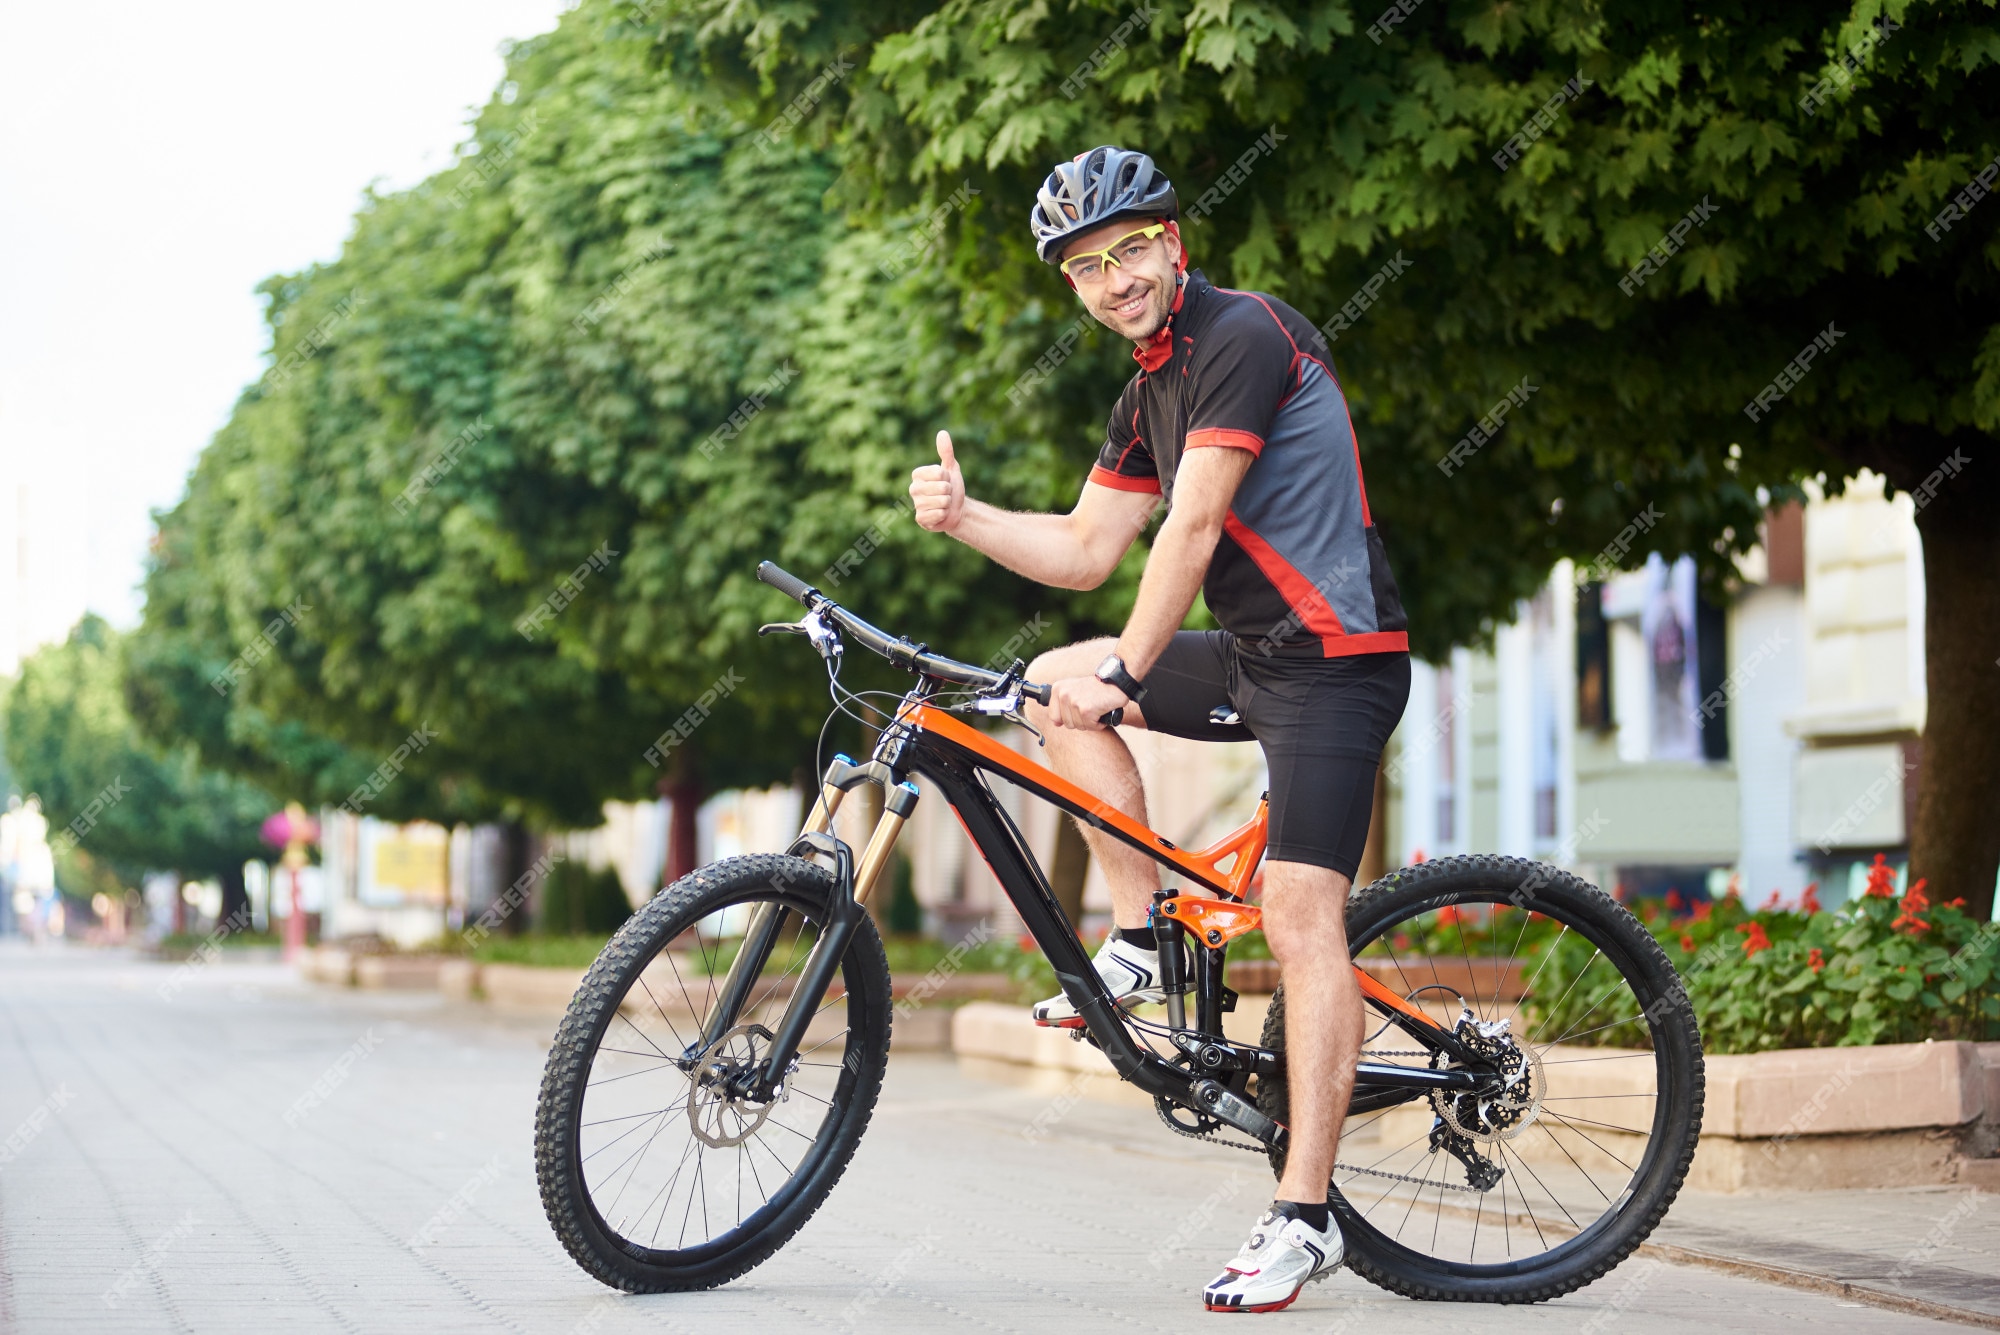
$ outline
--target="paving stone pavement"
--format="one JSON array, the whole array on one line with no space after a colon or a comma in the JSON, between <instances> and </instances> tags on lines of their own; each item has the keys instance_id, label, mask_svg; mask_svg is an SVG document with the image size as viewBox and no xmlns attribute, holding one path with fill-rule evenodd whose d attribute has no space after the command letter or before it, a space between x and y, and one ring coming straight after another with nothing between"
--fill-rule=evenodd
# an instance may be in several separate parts
<instances>
[{"instance_id":1,"label":"paving stone pavement","mask_svg":"<svg viewBox=\"0 0 2000 1335\"><path fill-rule=\"evenodd\" d=\"M742 1280L712 1293L632 1297L604 1289L570 1263L542 1216L532 1173L532 1107L552 1022L507 1018L433 996L359 993L304 985L279 966L227 963L188 969L115 953L0 945L0 1331L377 1332L868 1331L1183 1331L1212 1321L1198 1306L1198 1287L1235 1247L1270 1190L1270 1176L1254 1156L1176 1140L1145 1113L981 1082L938 1055L898 1056L873 1125L834 1196L790 1246ZM1744 1332L1808 1326L1854 1332L1964 1329L1706 1270L1640 1259L1578 1294L1532 1308L1435 1307L1395 1298L1346 1273L1311 1288L1279 1329L1318 1332L1525 1331Z\"/></svg>"}]
</instances>

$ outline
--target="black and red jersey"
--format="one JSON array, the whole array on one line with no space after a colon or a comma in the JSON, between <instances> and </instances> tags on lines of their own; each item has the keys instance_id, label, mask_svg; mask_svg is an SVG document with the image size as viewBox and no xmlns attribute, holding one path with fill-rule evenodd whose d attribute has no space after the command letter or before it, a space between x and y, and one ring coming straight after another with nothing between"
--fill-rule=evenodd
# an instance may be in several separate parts
<instances>
[{"instance_id":1,"label":"black and red jersey","mask_svg":"<svg viewBox=\"0 0 2000 1335\"><path fill-rule=\"evenodd\" d=\"M1407 650L1407 621L1381 539L1370 515L1351 416L1321 335L1309 321L1274 296L1213 287L1198 271L1189 273L1170 330L1171 352L1147 356L1113 409L1105 443L1089 481L1122 490L1162 493L1171 506L1175 470L1185 449L1233 445L1257 455L1236 493L1204 581L1204 597L1213 616L1249 652L1288 657L1325 657Z\"/></svg>"}]
</instances>

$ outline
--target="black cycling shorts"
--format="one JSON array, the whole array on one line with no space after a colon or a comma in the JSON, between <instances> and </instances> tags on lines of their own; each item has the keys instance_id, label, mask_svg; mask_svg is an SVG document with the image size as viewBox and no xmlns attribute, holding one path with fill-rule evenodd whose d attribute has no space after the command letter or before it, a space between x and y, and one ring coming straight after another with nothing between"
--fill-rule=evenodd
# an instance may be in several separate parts
<instances>
[{"instance_id":1,"label":"black cycling shorts","mask_svg":"<svg viewBox=\"0 0 2000 1335\"><path fill-rule=\"evenodd\" d=\"M1377 773L1383 748L1405 709L1411 684L1408 653L1384 652L1323 659L1265 657L1243 647L1226 631L1183 631L1176 634L1142 683L1147 692L1140 708L1149 731L1210 742L1256 740L1264 752L1269 773L1269 860L1322 865L1353 879L1367 839ZM1233 706L1241 722L1227 725L1212 721L1211 712L1221 706Z\"/></svg>"}]
</instances>

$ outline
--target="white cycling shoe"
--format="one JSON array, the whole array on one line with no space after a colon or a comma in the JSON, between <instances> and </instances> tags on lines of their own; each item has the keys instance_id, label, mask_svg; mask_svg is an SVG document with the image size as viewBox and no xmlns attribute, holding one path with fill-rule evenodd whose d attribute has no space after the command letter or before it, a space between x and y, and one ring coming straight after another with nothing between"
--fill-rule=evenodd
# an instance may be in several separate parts
<instances>
[{"instance_id":1,"label":"white cycling shoe","mask_svg":"<svg viewBox=\"0 0 2000 1335\"><path fill-rule=\"evenodd\" d=\"M1344 1241L1337 1225L1331 1218L1324 1233L1299 1219L1285 1217L1273 1206L1259 1218L1248 1242L1220 1275L1203 1290L1206 1309L1224 1312L1273 1312L1290 1307L1307 1282L1326 1277L1339 1268L1344 1254Z\"/></svg>"},{"instance_id":2,"label":"white cycling shoe","mask_svg":"<svg viewBox=\"0 0 2000 1335\"><path fill-rule=\"evenodd\" d=\"M1165 994L1160 988L1158 950L1144 948L1115 937L1108 937L1094 958L1094 966L1115 1001L1122 1005L1162 1001ZM1085 1022L1065 993L1058 994L1033 1006L1033 1019L1039 1025L1069 1028L1081 1028Z\"/></svg>"}]
</instances>

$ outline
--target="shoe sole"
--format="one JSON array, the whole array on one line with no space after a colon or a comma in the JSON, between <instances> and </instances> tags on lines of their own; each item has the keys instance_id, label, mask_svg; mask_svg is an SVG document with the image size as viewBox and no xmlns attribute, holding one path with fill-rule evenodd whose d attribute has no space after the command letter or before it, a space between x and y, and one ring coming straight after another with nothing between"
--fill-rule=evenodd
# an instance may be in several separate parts
<instances>
[{"instance_id":1,"label":"shoe sole","mask_svg":"<svg viewBox=\"0 0 2000 1335\"><path fill-rule=\"evenodd\" d=\"M1086 1022L1081 1015L1072 1014L1064 1016L1033 1016L1034 1023L1039 1026L1069 1029L1085 1028ZM1164 1001L1165 992L1138 992L1116 999L1114 1004L1121 1008L1144 1004L1158 1004Z\"/></svg>"},{"instance_id":2,"label":"shoe sole","mask_svg":"<svg viewBox=\"0 0 2000 1335\"><path fill-rule=\"evenodd\" d=\"M1205 1309L1212 1312L1249 1314L1281 1311L1292 1305L1302 1293L1304 1286L1303 1281L1290 1295L1279 1301L1264 1304L1235 1306L1212 1303L1205 1300Z\"/></svg>"}]
</instances>

